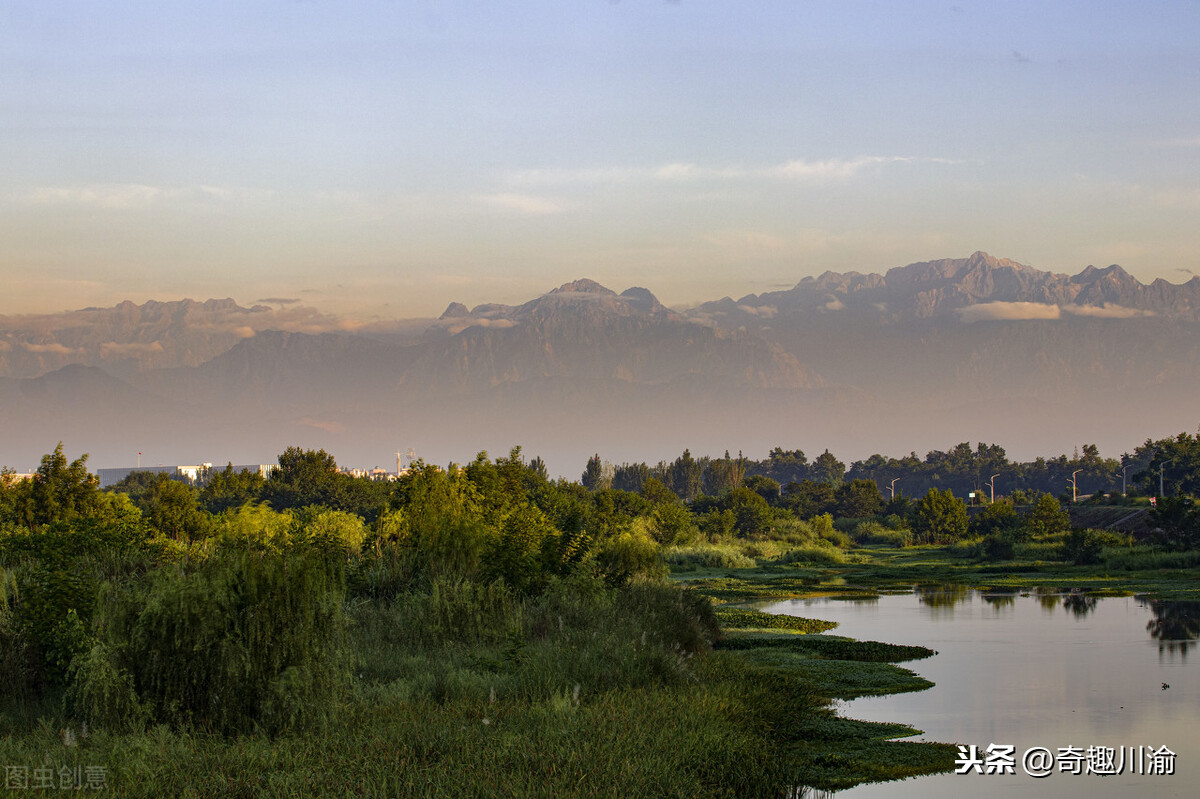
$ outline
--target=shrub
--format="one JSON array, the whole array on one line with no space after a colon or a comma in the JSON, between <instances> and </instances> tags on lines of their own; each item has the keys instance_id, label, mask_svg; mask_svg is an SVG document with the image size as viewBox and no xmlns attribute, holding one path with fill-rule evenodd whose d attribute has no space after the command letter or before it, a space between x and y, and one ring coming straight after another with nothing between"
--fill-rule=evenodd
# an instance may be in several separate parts
<instances>
[{"instance_id":1,"label":"shrub","mask_svg":"<svg viewBox=\"0 0 1200 799\"><path fill-rule=\"evenodd\" d=\"M604 542L597 554L596 561L606 579L613 585L624 584L635 578L646 579L663 579L666 575L666 569L660 556L658 548L653 540L627 532L614 537Z\"/></svg>"},{"instance_id":2,"label":"shrub","mask_svg":"<svg viewBox=\"0 0 1200 799\"><path fill-rule=\"evenodd\" d=\"M325 721L331 713L347 678L342 582L324 559L304 554L224 552L190 573L165 567L143 601L131 596L113 597L98 616L104 648L93 647L75 661L80 683L74 697L82 710L98 721L128 720L142 713L156 720L187 724L228 734L259 728L272 732ZM131 676L135 698L125 692L126 673Z\"/></svg>"},{"instance_id":3,"label":"shrub","mask_svg":"<svg viewBox=\"0 0 1200 799\"><path fill-rule=\"evenodd\" d=\"M1099 562L1101 550L1103 546L1102 540L1095 530L1087 529L1072 529L1066 537L1062 551L1063 559L1068 560L1077 565L1093 564Z\"/></svg>"},{"instance_id":4,"label":"shrub","mask_svg":"<svg viewBox=\"0 0 1200 799\"><path fill-rule=\"evenodd\" d=\"M907 529L890 527L875 521L864 521L858 523L851 534L852 540L859 545L874 544L895 547L902 547L909 546L912 542L912 532ZM900 517L894 517L897 521Z\"/></svg>"},{"instance_id":5,"label":"shrub","mask_svg":"<svg viewBox=\"0 0 1200 799\"><path fill-rule=\"evenodd\" d=\"M665 549L662 554L665 561L672 569L682 571L700 568L730 568L734 569L753 568L757 566L757 562L732 546L707 545L686 547L673 547Z\"/></svg>"}]
</instances>

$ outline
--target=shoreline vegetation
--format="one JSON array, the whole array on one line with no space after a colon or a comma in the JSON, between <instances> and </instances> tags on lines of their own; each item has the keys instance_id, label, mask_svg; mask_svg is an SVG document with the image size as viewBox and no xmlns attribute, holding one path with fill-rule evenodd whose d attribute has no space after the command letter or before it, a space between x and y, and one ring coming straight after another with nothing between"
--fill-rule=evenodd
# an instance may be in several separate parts
<instances>
[{"instance_id":1,"label":"shoreline vegetation","mask_svg":"<svg viewBox=\"0 0 1200 799\"><path fill-rule=\"evenodd\" d=\"M0 754L9 791L89 776L118 796L777 796L953 770L956 742L916 743L911 727L840 718L833 700L928 689L918 662L935 654L917 642L856 641L838 635L830 622L761 612L758 602L814 596L860 597L913 589L953 598L969 588L1092 596L1139 594L1171 599L1198 598L1196 512L1184 499L1162 501L1153 512L1153 536L1073 528L1059 501L1042 494L1021 511L1001 501L970 513L951 493L932 490L921 500L885 503L870 480L803 490L811 501L826 495L869 515L799 514L770 483L733 474L734 486L687 502L652 476L635 491L547 479L543 465L519 453L446 469L420 464L394 483L380 483L343 476L327 453L288 449L270 478L225 470L198 487L138 472L111 491L100 491L82 459L68 463L59 446L31 481L0 480Z\"/></svg>"}]
</instances>

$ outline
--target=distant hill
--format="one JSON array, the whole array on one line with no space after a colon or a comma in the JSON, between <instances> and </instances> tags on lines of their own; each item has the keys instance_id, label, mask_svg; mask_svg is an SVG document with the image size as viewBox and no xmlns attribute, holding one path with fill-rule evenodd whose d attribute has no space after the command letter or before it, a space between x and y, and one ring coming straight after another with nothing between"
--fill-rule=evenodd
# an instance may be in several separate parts
<instances>
[{"instance_id":1,"label":"distant hill","mask_svg":"<svg viewBox=\"0 0 1200 799\"><path fill-rule=\"evenodd\" d=\"M743 449L761 455L772 445L839 452L848 458L944 447L960 441L995 441L1029 457L1085 443L1120 449L1200 423L1200 281L1142 284L1116 265L1062 276L977 252L966 258L916 263L880 274L832 273L802 280L791 289L671 311L644 287L617 292L588 279L576 280L519 305L451 303L438 320L382 322L365 329L296 305L242 307L230 300L119 305L49 316L0 318L0 462L24 466L63 438L69 452L92 450L92 465L125 465L136 451L172 452L171 460L256 462L292 444L320 446L360 465L388 464L393 451L411 446L437 463L520 444L571 474L595 451L617 460L668 458L688 446L695 452Z\"/></svg>"}]
</instances>

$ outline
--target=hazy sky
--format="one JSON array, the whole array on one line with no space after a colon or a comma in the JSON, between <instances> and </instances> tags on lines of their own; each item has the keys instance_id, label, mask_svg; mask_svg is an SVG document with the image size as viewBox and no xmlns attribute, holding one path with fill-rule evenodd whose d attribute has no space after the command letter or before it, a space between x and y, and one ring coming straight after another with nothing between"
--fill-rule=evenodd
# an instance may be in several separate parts
<instances>
[{"instance_id":1,"label":"hazy sky","mask_svg":"<svg viewBox=\"0 0 1200 799\"><path fill-rule=\"evenodd\" d=\"M290 297L349 315L434 316L449 302L523 301L572 278L589 276L617 289L645 285L670 304L775 289L828 269L870 271L981 250L1061 273L1118 262L1139 278L1183 281L1200 268L1200 2L971 2L528 0L520 2L188 2L0 1L0 314L46 311L145 299Z\"/></svg>"}]
</instances>

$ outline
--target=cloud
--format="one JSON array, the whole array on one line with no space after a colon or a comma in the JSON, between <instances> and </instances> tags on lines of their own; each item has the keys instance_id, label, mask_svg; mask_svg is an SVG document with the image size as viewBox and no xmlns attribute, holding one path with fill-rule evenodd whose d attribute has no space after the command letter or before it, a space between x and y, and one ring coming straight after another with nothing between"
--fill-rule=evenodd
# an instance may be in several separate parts
<instances>
[{"instance_id":1,"label":"cloud","mask_svg":"<svg viewBox=\"0 0 1200 799\"><path fill-rule=\"evenodd\" d=\"M914 159L903 157L865 156L849 160L833 159L814 161L793 160L774 166L763 172L765 176L789 180L816 180L851 177L866 167L889 163L907 162Z\"/></svg>"},{"instance_id":2,"label":"cloud","mask_svg":"<svg viewBox=\"0 0 1200 799\"><path fill-rule=\"evenodd\" d=\"M845 304L838 298L831 299L823 306L825 310L836 311L845 309Z\"/></svg>"},{"instance_id":3,"label":"cloud","mask_svg":"<svg viewBox=\"0 0 1200 799\"><path fill-rule=\"evenodd\" d=\"M1053 320L1065 315L1093 318L1123 319L1152 316L1156 314L1152 311L1136 309L1110 304L1101 306L1087 305L1067 305L1061 306L1041 303L1025 302L993 302L973 305L958 309L956 313L961 321L968 323L987 321Z\"/></svg>"},{"instance_id":4,"label":"cloud","mask_svg":"<svg viewBox=\"0 0 1200 799\"><path fill-rule=\"evenodd\" d=\"M504 329L515 327L518 323L510 319L495 319L475 317L465 319L461 318L446 320L449 324L447 329L451 335L455 335L470 327L478 327Z\"/></svg>"},{"instance_id":5,"label":"cloud","mask_svg":"<svg viewBox=\"0 0 1200 799\"><path fill-rule=\"evenodd\" d=\"M106 342L100 345L101 357L118 356L134 356L161 353L165 350L161 343L156 341L151 343L133 342L126 343Z\"/></svg>"},{"instance_id":6,"label":"cloud","mask_svg":"<svg viewBox=\"0 0 1200 799\"><path fill-rule=\"evenodd\" d=\"M956 312L960 320L966 323L973 323L982 321L1005 320L1009 321L1024 320L1043 320L1060 318L1062 310L1059 306L1032 302L992 302L972 305L958 309Z\"/></svg>"},{"instance_id":7,"label":"cloud","mask_svg":"<svg viewBox=\"0 0 1200 799\"><path fill-rule=\"evenodd\" d=\"M1092 306L1068 305L1061 308L1064 312L1072 315L1097 318L1125 319L1130 318L1156 316L1154 311L1131 308L1110 304L1102 306Z\"/></svg>"},{"instance_id":8,"label":"cloud","mask_svg":"<svg viewBox=\"0 0 1200 799\"><path fill-rule=\"evenodd\" d=\"M66 187L46 187L33 190L29 196L33 202L42 204L91 206L112 210L122 210L146 206L164 197L164 190L157 187L138 184L98 185Z\"/></svg>"},{"instance_id":9,"label":"cloud","mask_svg":"<svg viewBox=\"0 0 1200 799\"><path fill-rule=\"evenodd\" d=\"M256 331L251 326L239 326L230 331L240 338L245 339L251 338L256 335Z\"/></svg>"},{"instance_id":10,"label":"cloud","mask_svg":"<svg viewBox=\"0 0 1200 799\"><path fill-rule=\"evenodd\" d=\"M302 300L295 298L281 298L270 297L266 298L260 298L254 302L258 303L276 305L287 305L299 303Z\"/></svg>"},{"instance_id":11,"label":"cloud","mask_svg":"<svg viewBox=\"0 0 1200 799\"><path fill-rule=\"evenodd\" d=\"M331 433L341 433L346 431L346 426L338 421L322 421L314 419L310 417L299 419L297 423L301 425L318 429Z\"/></svg>"},{"instance_id":12,"label":"cloud","mask_svg":"<svg viewBox=\"0 0 1200 799\"><path fill-rule=\"evenodd\" d=\"M228 205L239 205L273 198L275 193L268 190L200 185L184 186L155 186L143 184L117 184L113 183L41 187L29 191L25 196L28 202L43 205L78 206L120 211L145 208L169 202L187 201ZM316 193L310 193L307 198L315 200L337 199L342 202L348 202L347 198L332 198Z\"/></svg>"},{"instance_id":13,"label":"cloud","mask_svg":"<svg viewBox=\"0 0 1200 799\"><path fill-rule=\"evenodd\" d=\"M46 344L37 344L22 342L21 346L28 351L36 353L50 353L62 355L68 355L73 354L77 351L57 342Z\"/></svg>"},{"instance_id":14,"label":"cloud","mask_svg":"<svg viewBox=\"0 0 1200 799\"><path fill-rule=\"evenodd\" d=\"M778 312L777 306L768 305L758 306L751 306L743 304L736 307L746 313L765 319L772 319Z\"/></svg>"},{"instance_id":15,"label":"cloud","mask_svg":"<svg viewBox=\"0 0 1200 799\"><path fill-rule=\"evenodd\" d=\"M499 209L524 215L539 216L558 214L570 209L570 205L553 199L533 195L509 193L496 194L480 196L478 199L484 203Z\"/></svg>"},{"instance_id":16,"label":"cloud","mask_svg":"<svg viewBox=\"0 0 1200 799\"><path fill-rule=\"evenodd\" d=\"M5 352L11 350L11 345L6 341L0 341L0 352Z\"/></svg>"},{"instance_id":17,"label":"cloud","mask_svg":"<svg viewBox=\"0 0 1200 799\"><path fill-rule=\"evenodd\" d=\"M872 156L844 159L836 158L816 160L793 159L775 164L753 167L734 165L712 166L686 162L672 162L652 167L632 167L527 170L510 175L507 180L516 185L587 185L620 184L635 182L668 182L672 183L765 179L808 182L835 179L847 179L872 166L918 161L944 164L956 162L949 159L929 158L916 159L904 156ZM518 195L496 195L497 197L522 196Z\"/></svg>"}]
</instances>

